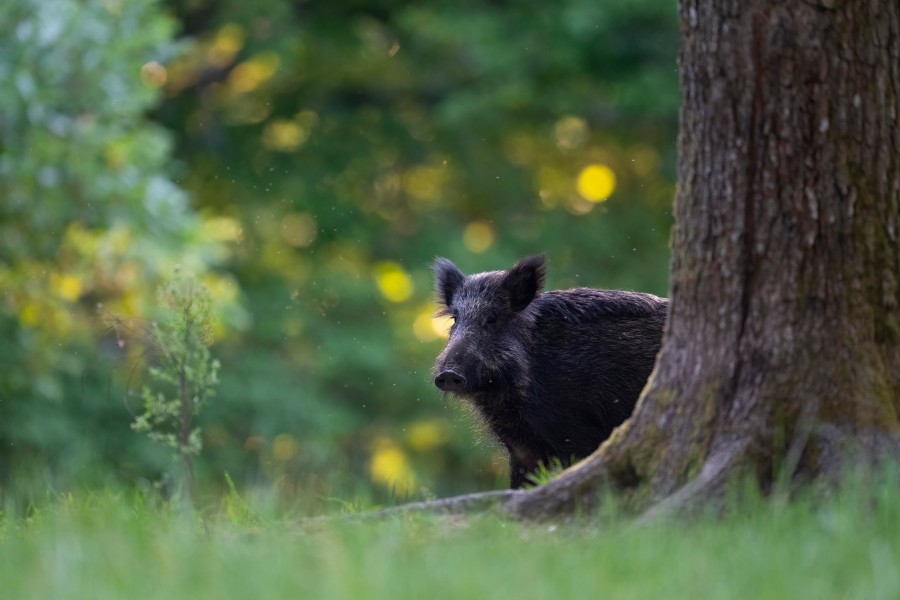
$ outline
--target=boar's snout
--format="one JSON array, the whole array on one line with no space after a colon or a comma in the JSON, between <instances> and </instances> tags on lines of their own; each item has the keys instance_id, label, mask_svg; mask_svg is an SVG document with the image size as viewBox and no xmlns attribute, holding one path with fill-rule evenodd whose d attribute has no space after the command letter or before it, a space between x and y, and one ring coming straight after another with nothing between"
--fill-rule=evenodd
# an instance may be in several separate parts
<instances>
[{"instance_id":1,"label":"boar's snout","mask_svg":"<svg viewBox=\"0 0 900 600\"><path fill-rule=\"evenodd\" d=\"M458 393L464 391L467 382L466 378L455 371L450 369L445 369L436 376L434 380L435 385L441 390L447 392L456 392Z\"/></svg>"}]
</instances>

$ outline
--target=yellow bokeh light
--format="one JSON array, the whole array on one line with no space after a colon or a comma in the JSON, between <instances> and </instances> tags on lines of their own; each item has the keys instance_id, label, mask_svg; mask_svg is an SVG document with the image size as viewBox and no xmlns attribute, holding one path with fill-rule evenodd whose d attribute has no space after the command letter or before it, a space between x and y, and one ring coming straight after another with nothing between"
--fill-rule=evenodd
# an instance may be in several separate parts
<instances>
[{"instance_id":1,"label":"yellow bokeh light","mask_svg":"<svg viewBox=\"0 0 900 600\"><path fill-rule=\"evenodd\" d=\"M82 283L81 279L74 275L68 274L59 277L56 281L57 286L57 291L60 297L68 301L75 301L81 296L82 290Z\"/></svg>"},{"instance_id":2,"label":"yellow bokeh light","mask_svg":"<svg viewBox=\"0 0 900 600\"><path fill-rule=\"evenodd\" d=\"M571 150L582 146L589 136L589 131L587 123L583 118L574 116L567 116L559 120L554 127L554 133L556 140L557 147L564 150Z\"/></svg>"},{"instance_id":3,"label":"yellow bokeh light","mask_svg":"<svg viewBox=\"0 0 900 600\"><path fill-rule=\"evenodd\" d=\"M254 90L274 75L278 68L280 61L279 56L272 52L267 52L258 55L236 66L228 76L228 87L234 93L246 93Z\"/></svg>"},{"instance_id":4,"label":"yellow bokeh light","mask_svg":"<svg viewBox=\"0 0 900 600\"><path fill-rule=\"evenodd\" d=\"M142 66L140 70L140 75L143 82L150 87L154 88L158 88L164 85L167 79L167 70L165 66L155 61L150 61Z\"/></svg>"},{"instance_id":5,"label":"yellow bokeh light","mask_svg":"<svg viewBox=\"0 0 900 600\"><path fill-rule=\"evenodd\" d=\"M542 204L548 208L555 208L565 196L571 192L571 180L570 175L566 172L553 166L547 165L543 165L538 168L536 184Z\"/></svg>"},{"instance_id":6,"label":"yellow bokeh light","mask_svg":"<svg viewBox=\"0 0 900 600\"><path fill-rule=\"evenodd\" d=\"M127 144L120 140L112 140L104 147L104 156L107 167L111 170L118 170L127 164L129 157L129 148Z\"/></svg>"},{"instance_id":7,"label":"yellow bokeh light","mask_svg":"<svg viewBox=\"0 0 900 600\"><path fill-rule=\"evenodd\" d=\"M438 337L432 326L432 312L427 310L418 314L413 323L413 332L417 339L425 342L434 340Z\"/></svg>"},{"instance_id":8,"label":"yellow bokeh light","mask_svg":"<svg viewBox=\"0 0 900 600\"><path fill-rule=\"evenodd\" d=\"M440 166L419 166L411 168L403 176L403 186L406 193L413 198L421 202L430 203L437 201L448 178L448 173L443 165Z\"/></svg>"},{"instance_id":9,"label":"yellow bokeh light","mask_svg":"<svg viewBox=\"0 0 900 600\"><path fill-rule=\"evenodd\" d=\"M23 305L19 312L19 319L22 324L28 326L33 326L38 324L41 320L42 311L40 305L33 301L29 301Z\"/></svg>"},{"instance_id":10,"label":"yellow bokeh light","mask_svg":"<svg viewBox=\"0 0 900 600\"><path fill-rule=\"evenodd\" d=\"M414 290L414 286L411 278L399 264L391 261L383 261L375 265L376 282L380 291L385 298L392 302L402 302L410 298Z\"/></svg>"},{"instance_id":11,"label":"yellow bokeh light","mask_svg":"<svg viewBox=\"0 0 900 600\"><path fill-rule=\"evenodd\" d=\"M432 420L418 421L410 426L406 436L410 446L417 451L428 451L444 444L447 439L446 423L438 419L430 419Z\"/></svg>"},{"instance_id":12,"label":"yellow bokeh light","mask_svg":"<svg viewBox=\"0 0 900 600\"><path fill-rule=\"evenodd\" d=\"M434 316L437 307L434 304L428 303L419 313L413 323L413 332L416 338L424 342L434 341L441 338L445 339L449 337L449 329L452 324L452 318L445 316Z\"/></svg>"},{"instance_id":13,"label":"yellow bokeh light","mask_svg":"<svg viewBox=\"0 0 900 600\"><path fill-rule=\"evenodd\" d=\"M282 218L281 235L282 239L291 246L299 248L309 247L315 239L317 234L317 224L315 219L310 213L289 213Z\"/></svg>"},{"instance_id":14,"label":"yellow bokeh light","mask_svg":"<svg viewBox=\"0 0 900 600\"><path fill-rule=\"evenodd\" d=\"M244 32L241 26L236 24L231 23L223 26L216 34L207 52L207 60L214 66L221 68L226 67L237 53L243 47L244 41Z\"/></svg>"},{"instance_id":15,"label":"yellow bokeh light","mask_svg":"<svg viewBox=\"0 0 900 600\"><path fill-rule=\"evenodd\" d=\"M406 455L390 438L380 437L375 440L370 463L370 470L372 481L391 489L397 496L408 496L415 490L416 478Z\"/></svg>"},{"instance_id":16,"label":"yellow bokeh light","mask_svg":"<svg viewBox=\"0 0 900 600\"><path fill-rule=\"evenodd\" d=\"M206 219L202 225L203 234L212 240L220 242L235 242L240 241L243 237L243 228L239 220L231 217L220 216Z\"/></svg>"},{"instance_id":17,"label":"yellow bokeh light","mask_svg":"<svg viewBox=\"0 0 900 600\"><path fill-rule=\"evenodd\" d=\"M611 196L615 189L616 185L616 177L614 171L609 167L602 164L592 164L584 168L577 177L577 189L579 194L584 198L592 202L599 202L604 201Z\"/></svg>"},{"instance_id":18,"label":"yellow bokeh light","mask_svg":"<svg viewBox=\"0 0 900 600\"><path fill-rule=\"evenodd\" d=\"M238 295L238 285L230 278L209 273L202 278L203 284L207 287L211 295L215 300L215 303L234 301Z\"/></svg>"},{"instance_id":19,"label":"yellow bokeh light","mask_svg":"<svg viewBox=\"0 0 900 600\"><path fill-rule=\"evenodd\" d=\"M565 205L566 210L572 214L578 216L582 216L591 212L596 205L595 203L573 194L567 201Z\"/></svg>"},{"instance_id":20,"label":"yellow bokeh light","mask_svg":"<svg viewBox=\"0 0 900 600\"><path fill-rule=\"evenodd\" d=\"M292 120L277 119L271 122L267 125L263 133L262 140L264 146L269 149L284 152L290 152L299 148L308 139L308 131L303 128L300 124Z\"/></svg>"},{"instance_id":21,"label":"yellow bokeh light","mask_svg":"<svg viewBox=\"0 0 900 600\"><path fill-rule=\"evenodd\" d=\"M283 462L289 461L295 459L299 454L299 443L294 437L289 434L279 434L274 438L272 446L272 453L273 457L276 461Z\"/></svg>"},{"instance_id":22,"label":"yellow bokeh light","mask_svg":"<svg viewBox=\"0 0 900 600\"><path fill-rule=\"evenodd\" d=\"M431 327L438 337L445 338L449 338L449 331L453 324L453 320L450 316L442 315L431 318Z\"/></svg>"},{"instance_id":23,"label":"yellow bokeh light","mask_svg":"<svg viewBox=\"0 0 900 600\"><path fill-rule=\"evenodd\" d=\"M465 228L463 234L463 242L467 249L475 253L481 253L487 250L493 245L495 238L494 230L488 223L482 222L471 222Z\"/></svg>"}]
</instances>

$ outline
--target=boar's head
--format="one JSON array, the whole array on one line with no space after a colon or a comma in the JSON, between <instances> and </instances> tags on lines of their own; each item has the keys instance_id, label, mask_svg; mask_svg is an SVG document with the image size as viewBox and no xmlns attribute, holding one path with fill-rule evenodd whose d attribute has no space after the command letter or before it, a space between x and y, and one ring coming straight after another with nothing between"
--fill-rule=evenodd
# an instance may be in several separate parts
<instances>
[{"instance_id":1,"label":"boar's head","mask_svg":"<svg viewBox=\"0 0 900 600\"><path fill-rule=\"evenodd\" d=\"M447 345L436 360L434 384L443 391L466 395L495 392L503 387L522 385L528 377L527 343L533 318L528 308L542 289L545 275L545 262L542 254L521 259L508 271L494 271L466 276L449 260L439 257L434 264L435 284L437 301L441 308L440 313L450 317L454 320Z\"/></svg>"}]
</instances>

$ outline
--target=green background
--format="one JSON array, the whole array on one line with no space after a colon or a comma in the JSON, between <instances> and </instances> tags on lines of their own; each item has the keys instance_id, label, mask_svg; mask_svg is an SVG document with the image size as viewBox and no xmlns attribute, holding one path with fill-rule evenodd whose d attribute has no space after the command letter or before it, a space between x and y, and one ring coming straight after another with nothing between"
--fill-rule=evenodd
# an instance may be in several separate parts
<instances>
[{"instance_id":1,"label":"green background","mask_svg":"<svg viewBox=\"0 0 900 600\"><path fill-rule=\"evenodd\" d=\"M547 252L550 287L594 286L666 293L677 115L676 3L659 0L472 2L292 1L5 0L0 9L0 491L25 499L44 490L109 484L168 485L175 464L168 452L130 429L145 371L154 359L145 334L156 313L154 291L180 264L211 289L219 321L213 353L222 362L221 385L201 417L204 448L197 461L200 488L212 496L224 489L226 472L241 490L270 493L277 501L315 511L335 502L390 502L505 486L505 460L461 404L441 396L431 383L430 366L443 345L439 323L432 323L431 260L446 255L467 272L506 268L523 254Z\"/></svg>"}]
</instances>

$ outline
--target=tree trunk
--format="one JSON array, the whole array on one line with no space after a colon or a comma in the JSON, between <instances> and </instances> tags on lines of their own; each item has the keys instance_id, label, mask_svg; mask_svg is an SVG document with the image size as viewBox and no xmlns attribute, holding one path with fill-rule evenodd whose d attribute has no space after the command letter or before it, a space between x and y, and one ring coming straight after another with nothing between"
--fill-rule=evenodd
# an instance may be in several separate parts
<instances>
[{"instance_id":1,"label":"tree trunk","mask_svg":"<svg viewBox=\"0 0 900 600\"><path fill-rule=\"evenodd\" d=\"M834 476L851 450L859 458L900 457L900 97L900 3L895 0L830 0L795 2L772 0L681 0L681 101L679 163L668 323L657 365L634 414L596 453L542 488L512 497L506 507L521 517L541 517L591 507L602 485L629 493L638 506L673 507L719 492L733 472L753 475L764 490L781 479Z\"/></svg>"}]
</instances>

